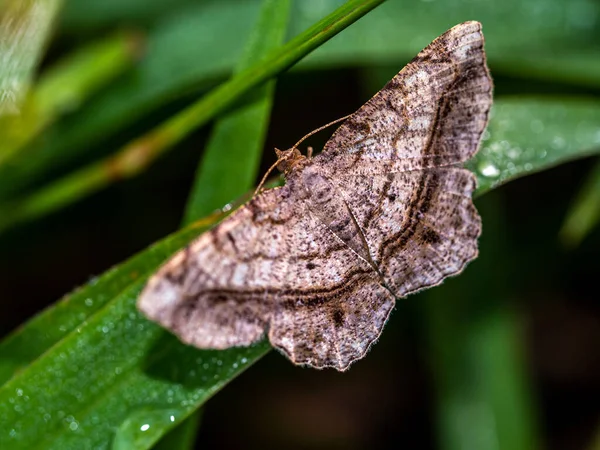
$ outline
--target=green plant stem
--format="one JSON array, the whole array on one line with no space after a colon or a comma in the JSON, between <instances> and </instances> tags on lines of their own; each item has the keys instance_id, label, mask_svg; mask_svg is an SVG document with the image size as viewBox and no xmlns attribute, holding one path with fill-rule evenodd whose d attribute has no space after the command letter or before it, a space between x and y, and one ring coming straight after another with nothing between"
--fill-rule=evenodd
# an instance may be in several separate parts
<instances>
[{"instance_id":1,"label":"green plant stem","mask_svg":"<svg viewBox=\"0 0 600 450\"><path fill-rule=\"evenodd\" d=\"M598 161L588 175L581 189L570 208L559 233L560 238L565 247L574 248L578 246L600 221L600 161Z\"/></svg>"},{"instance_id":2,"label":"green plant stem","mask_svg":"<svg viewBox=\"0 0 600 450\"><path fill-rule=\"evenodd\" d=\"M141 172L158 157L170 149L193 130L205 124L219 113L223 111L251 89L290 67L303 57L384 1L382 0L351 0L317 23L257 63L239 73L230 80L215 89L193 104L145 135L131 142L111 157L83 168L47 186L31 196L16 204L9 205L7 209L12 210L0 224L0 231L17 223L45 215L80 199L111 184L117 180L134 176Z\"/></svg>"},{"instance_id":3,"label":"green plant stem","mask_svg":"<svg viewBox=\"0 0 600 450\"><path fill-rule=\"evenodd\" d=\"M274 92L275 79L254 88L245 102L230 110L218 120L214 127L199 165L194 185L190 193L183 223L189 223L220 208L249 191L254 184L268 127ZM236 74L242 73L265 57L271 51L282 43L287 27L290 6L289 1L277 0L277 7L271 4L272 0L264 2L258 25L253 30L246 49L235 70Z\"/></svg>"},{"instance_id":4,"label":"green plant stem","mask_svg":"<svg viewBox=\"0 0 600 450\"><path fill-rule=\"evenodd\" d=\"M251 100L237 107L218 119L200 162L195 181L187 202L183 225L189 224L205 216L231 200L242 195L251 187L257 171L269 121L273 98L275 82L273 80L253 89ZM260 60L267 53L281 44L284 38L289 17L290 0L263 0L260 17L252 32L244 53L241 57L235 72L238 73ZM201 412L197 411L161 439L155 447L169 449L193 449L194 440L198 427Z\"/></svg>"}]
</instances>

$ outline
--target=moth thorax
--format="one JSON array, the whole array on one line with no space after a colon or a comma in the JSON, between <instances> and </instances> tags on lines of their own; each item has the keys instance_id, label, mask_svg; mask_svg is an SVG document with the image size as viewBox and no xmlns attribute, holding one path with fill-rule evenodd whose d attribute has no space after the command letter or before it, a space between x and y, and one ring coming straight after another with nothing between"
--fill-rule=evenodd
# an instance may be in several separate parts
<instances>
[{"instance_id":1,"label":"moth thorax","mask_svg":"<svg viewBox=\"0 0 600 450\"><path fill-rule=\"evenodd\" d=\"M330 180L317 172L310 167L306 167L302 174L302 181L305 189L312 201L320 204L329 202L335 194L335 189Z\"/></svg>"},{"instance_id":2,"label":"moth thorax","mask_svg":"<svg viewBox=\"0 0 600 450\"><path fill-rule=\"evenodd\" d=\"M281 173L287 174L296 167L297 167L299 163L307 158L296 148L294 147L287 150L280 150L275 147L275 152L277 156L278 160L277 168Z\"/></svg>"}]
</instances>

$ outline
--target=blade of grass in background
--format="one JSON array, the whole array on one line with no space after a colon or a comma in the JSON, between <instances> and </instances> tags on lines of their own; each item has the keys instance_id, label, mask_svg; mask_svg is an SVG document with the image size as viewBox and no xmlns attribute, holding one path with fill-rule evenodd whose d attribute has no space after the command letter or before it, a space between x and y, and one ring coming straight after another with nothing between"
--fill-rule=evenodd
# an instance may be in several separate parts
<instances>
[{"instance_id":1,"label":"blade of grass in background","mask_svg":"<svg viewBox=\"0 0 600 450\"><path fill-rule=\"evenodd\" d=\"M570 208L562 226L559 236L564 245L569 248L574 248L578 246L593 229L597 226L600 221L600 161L598 161L590 172L581 189Z\"/></svg>"},{"instance_id":2,"label":"blade of grass in background","mask_svg":"<svg viewBox=\"0 0 600 450\"><path fill-rule=\"evenodd\" d=\"M245 18L256 15L258 3L251 0L235 3L234 9L228 1L169 3L169 7L146 7L145 3L119 2L99 2L91 9L88 0L72 0L66 6L64 26L81 33L82 28L96 26L99 30L113 25L119 14L126 18L142 16L140 27L150 27L147 55L134 70L85 106L80 113L56 124L45 139L28 148L28 157L15 161L13 170L0 170L0 198L6 199L38 182L47 172L62 168L63 173L77 164L90 161L90 152L99 157L111 153L115 146L113 136L175 98L202 91L227 75L237 60L242 44L235 34L249 31ZM297 67L310 69L368 64L395 64L398 69L436 36L457 23L470 19L482 20L490 63L494 72L547 80L564 80L576 85L598 86L600 79L600 48L596 37L597 19L600 15L600 4L587 0L547 0L484 2L455 0L448 2L413 2L389 1L349 30L325 45ZM294 4L291 36L299 32L339 4L339 0L325 0L315 3L298 0ZM126 23L138 24L133 18Z\"/></svg>"},{"instance_id":3,"label":"blade of grass in background","mask_svg":"<svg viewBox=\"0 0 600 450\"><path fill-rule=\"evenodd\" d=\"M219 119L216 123L199 165L194 185L187 203L183 224L189 224L217 210L232 200L241 196L253 186L256 177L268 126L273 100L275 80L251 90L251 97ZM237 74L260 60L272 50L282 44L289 18L290 0L264 0L261 14L247 42L247 47L236 69ZM171 450L192 448L199 423L200 412L196 412L162 438L157 446Z\"/></svg>"},{"instance_id":4,"label":"blade of grass in background","mask_svg":"<svg viewBox=\"0 0 600 450\"><path fill-rule=\"evenodd\" d=\"M348 1L336 11L267 56L263 61L244 70L184 110L160 125L149 133L131 142L122 149L116 155L83 168L53 183L27 198L0 205L0 231L20 222L44 215L101 189L118 180L136 175L157 158L172 147L191 132L237 101L252 88L264 82L280 72L288 68L311 51L355 21L382 2L383 0Z\"/></svg>"},{"instance_id":5,"label":"blade of grass in background","mask_svg":"<svg viewBox=\"0 0 600 450\"><path fill-rule=\"evenodd\" d=\"M24 100L20 110L20 114L0 116L0 166L8 160L27 143L61 115L76 110L83 101L109 82L131 65L140 52L141 40L138 34L121 32L79 50L45 72Z\"/></svg>"},{"instance_id":6,"label":"blade of grass in background","mask_svg":"<svg viewBox=\"0 0 600 450\"><path fill-rule=\"evenodd\" d=\"M496 450L500 449L525 450L540 448L535 413L529 387L529 378L525 366L526 356L523 352L519 316L507 304L511 294L511 261L501 258L509 244L504 233L506 220L496 194L491 194L479 207L485 227L480 242L480 256L457 278L448 280L440 287L426 292L424 306L437 400L438 430L439 448L449 450L472 448L480 450Z\"/></svg>"},{"instance_id":7,"label":"blade of grass in background","mask_svg":"<svg viewBox=\"0 0 600 450\"><path fill-rule=\"evenodd\" d=\"M98 96L85 105L77 114L57 123L45 134L44 139L34 142L25 151L12 161L13 170L0 170L0 198L7 198L54 168L80 161L90 162L90 153L96 157L108 154L115 150L113 141L110 146L93 144L101 143L116 130L126 129L146 114L193 90L198 98L202 92L227 76L241 53L243 42L239 37L249 34L251 25L258 15L258 4L239 1L233 9L227 1L219 2L196 2L185 7L169 9L155 26L147 33L144 56L133 69L119 78L119 82L106 89ZM89 10L86 0L84 9Z\"/></svg>"},{"instance_id":8,"label":"blade of grass in background","mask_svg":"<svg viewBox=\"0 0 600 450\"><path fill-rule=\"evenodd\" d=\"M241 104L216 123L199 166L194 186L190 194L183 223L189 223L222 207L250 190L256 178L269 121L273 100L275 80L254 89ZM251 67L282 42L288 19L289 1L284 1L273 17L264 13L260 16L258 27L254 28L249 39L249 48L242 57L234 74L238 74Z\"/></svg>"},{"instance_id":9,"label":"blade of grass in background","mask_svg":"<svg viewBox=\"0 0 600 450\"><path fill-rule=\"evenodd\" d=\"M41 59L43 51L47 45L53 23L63 2L59 0L4 0L0 5L0 116L19 114L23 102L33 79L34 72Z\"/></svg>"},{"instance_id":10,"label":"blade of grass in background","mask_svg":"<svg viewBox=\"0 0 600 450\"><path fill-rule=\"evenodd\" d=\"M145 279L168 254L173 244L187 242L197 233L197 229L183 231L164 241L118 268L74 294L82 305L95 309L95 315L82 313L74 317L63 316L73 329L61 328L61 323L51 322L50 330L58 326L57 334L63 337L28 366L23 368L0 389L0 412L5 419L0 425L0 437L10 439L11 448L29 448L33 446L62 448L103 447L112 441L113 431L117 429L115 442L123 448L147 448L168 430L181 421L252 362L271 348L263 342L251 347L227 352L201 351L183 345L162 329L143 318L135 309L135 301ZM28 324L0 345L1 361L18 355L18 344L29 346L19 335L26 333L36 335ZM47 318L56 310L64 309L72 299L68 297L43 315ZM103 290L113 291L113 296L100 295ZM268 3L275 8L284 4L278 1ZM43 340L47 330L42 328L39 342ZM30 324L42 325L41 320L34 319ZM59 387L53 382L58 377L62 380ZM111 396L103 395L110 388ZM67 309L74 313L73 305Z\"/></svg>"},{"instance_id":11,"label":"blade of grass in background","mask_svg":"<svg viewBox=\"0 0 600 450\"><path fill-rule=\"evenodd\" d=\"M570 160L600 153L600 104L595 100L583 97L579 98L550 98L521 97L500 99L494 103L491 114L491 118L479 152L465 165L478 175L478 194L525 174L547 169Z\"/></svg>"}]
</instances>

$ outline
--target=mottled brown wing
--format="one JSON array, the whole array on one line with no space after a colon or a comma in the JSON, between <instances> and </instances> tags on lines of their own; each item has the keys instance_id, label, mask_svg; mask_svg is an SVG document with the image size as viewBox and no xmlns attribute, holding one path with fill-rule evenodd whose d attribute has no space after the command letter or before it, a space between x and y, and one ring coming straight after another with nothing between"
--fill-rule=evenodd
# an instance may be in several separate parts
<instances>
[{"instance_id":1,"label":"mottled brown wing","mask_svg":"<svg viewBox=\"0 0 600 450\"><path fill-rule=\"evenodd\" d=\"M188 247L177 254L152 277L139 298L138 307L148 317L174 332L182 340L197 347L219 349L250 344L260 339L267 330L271 343L288 355L293 362L318 367L332 367L343 370L363 355L378 336L394 304L394 297L379 284L379 276L373 269L312 214L302 198L297 198L287 186L266 191L238 210L212 230L202 235Z\"/></svg>"},{"instance_id":2,"label":"mottled brown wing","mask_svg":"<svg viewBox=\"0 0 600 450\"><path fill-rule=\"evenodd\" d=\"M487 68L481 24L477 22L466 22L454 27L436 39L422 51L406 66L379 92L340 126L327 143L323 151L315 159L315 163L320 165L324 175L332 177L337 173L358 174L373 172L387 173L451 165L465 161L476 153L480 139L486 125L492 101L492 82Z\"/></svg>"},{"instance_id":3,"label":"mottled brown wing","mask_svg":"<svg viewBox=\"0 0 600 450\"><path fill-rule=\"evenodd\" d=\"M467 263L477 256L477 240L481 231L481 220L471 200L476 178L466 169L446 167L386 174L354 175L338 178L339 186L363 233L373 262L379 269L386 284L396 296L401 297L424 288L441 283L445 277L459 273Z\"/></svg>"}]
</instances>

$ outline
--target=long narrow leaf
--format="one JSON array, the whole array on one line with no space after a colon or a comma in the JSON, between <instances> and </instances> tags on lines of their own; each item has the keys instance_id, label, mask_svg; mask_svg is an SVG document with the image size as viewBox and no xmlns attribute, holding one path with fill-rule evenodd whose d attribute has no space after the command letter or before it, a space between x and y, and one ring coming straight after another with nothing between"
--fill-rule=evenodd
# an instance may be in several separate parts
<instances>
[{"instance_id":1,"label":"long narrow leaf","mask_svg":"<svg viewBox=\"0 0 600 450\"><path fill-rule=\"evenodd\" d=\"M21 105L33 80L34 72L40 60L49 38L52 25L63 2L59 0L5 0L0 6L0 116L7 114L11 115L20 114Z\"/></svg>"},{"instance_id":2,"label":"long narrow leaf","mask_svg":"<svg viewBox=\"0 0 600 450\"><path fill-rule=\"evenodd\" d=\"M247 192L252 186L256 177L271 111L275 81L270 81L254 89L250 98L218 121L215 126L199 167L194 187L189 198L184 222L189 223L218 209ZM267 1L258 24L251 36L248 48L239 63L235 73L242 72L258 62L281 43L284 37L288 19L289 1L284 1L276 8Z\"/></svg>"},{"instance_id":3,"label":"long narrow leaf","mask_svg":"<svg viewBox=\"0 0 600 450\"><path fill-rule=\"evenodd\" d=\"M63 114L76 110L84 101L131 65L139 53L141 40L136 33L119 32L83 48L53 66L43 74L23 100L19 114L0 116L0 166L13 158L30 141L50 124Z\"/></svg>"},{"instance_id":4,"label":"long narrow leaf","mask_svg":"<svg viewBox=\"0 0 600 450\"><path fill-rule=\"evenodd\" d=\"M566 218L560 231L560 238L566 246L572 248L578 246L593 229L597 226L600 221L600 162L598 162L589 174L576 198L571 206Z\"/></svg>"},{"instance_id":5,"label":"long narrow leaf","mask_svg":"<svg viewBox=\"0 0 600 450\"><path fill-rule=\"evenodd\" d=\"M273 98L274 80L253 90L251 99L222 117L217 122L200 163L193 188L186 207L184 223L189 223L209 213L249 190L255 177L268 125ZM290 6L288 0L263 0L262 11L235 72L240 72L263 58L267 53L281 44L285 35ZM172 449L185 449L193 447L193 437L198 426L198 416L194 414L160 440L158 447Z\"/></svg>"},{"instance_id":6,"label":"long narrow leaf","mask_svg":"<svg viewBox=\"0 0 600 450\"><path fill-rule=\"evenodd\" d=\"M490 122L479 153L466 165L478 175L478 194L526 174L544 170L570 160L600 153L600 103L586 98L526 98L504 99L496 102L492 110Z\"/></svg>"},{"instance_id":7,"label":"long narrow leaf","mask_svg":"<svg viewBox=\"0 0 600 450\"><path fill-rule=\"evenodd\" d=\"M266 81L292 65L314 49L368 12L384 0L353 0L346 3L335 11L272 53L260 63L246 69L146 135L128 144L114 156L86 167L48 186L30 197L0 206L0 231L20 222L45 215L109 185L115 180L134 176L196 128L203 125L232 104L252 88Z\"/></svg>"}]
</instances>

